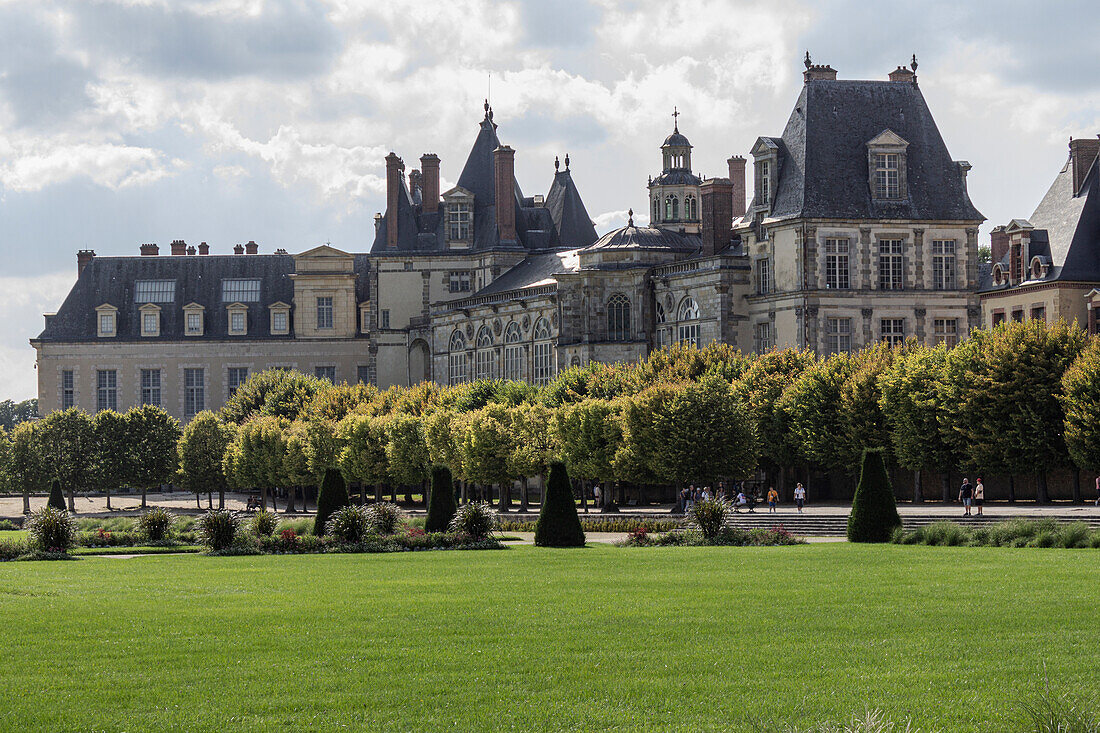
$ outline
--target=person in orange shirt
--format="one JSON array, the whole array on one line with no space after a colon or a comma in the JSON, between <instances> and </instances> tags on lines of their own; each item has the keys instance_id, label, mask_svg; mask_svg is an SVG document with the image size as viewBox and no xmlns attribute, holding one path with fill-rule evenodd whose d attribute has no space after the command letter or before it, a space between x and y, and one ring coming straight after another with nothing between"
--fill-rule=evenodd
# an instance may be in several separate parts
<instances>
[{"instance_id":1,"label":"person in orange shirt","mask_svg":"<svg viewBox=\"0 0 1100 733\"><path fill-rule=\"evenodd\" d=\"M776 512L776 508L779 497L778 493L774 487L770 487L767 496L767 500L769 508L769 513L773 513Z\"/></svg>"}]
</instances>

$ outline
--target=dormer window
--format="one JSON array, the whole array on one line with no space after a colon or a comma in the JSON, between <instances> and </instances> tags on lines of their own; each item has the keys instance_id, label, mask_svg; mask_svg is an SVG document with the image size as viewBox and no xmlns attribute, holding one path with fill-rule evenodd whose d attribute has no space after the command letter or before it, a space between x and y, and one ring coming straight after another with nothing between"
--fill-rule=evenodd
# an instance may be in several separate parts
<instances>
[{"instance_id":1,"label":"dormer window","mask_svg":"<svg viewBox=\"0 0 1100 733\"><path fill-rule=\"evenodd\" d=\"M273 335L289 335L289 327L290 305L282 302L277 302L269 306L270 318L270 333Z\"/></svg>"},{"instance_id":2,"label":"dormer window","mask_svg":"<svg viewBox=\"0 0 1100 733\"><path fill-rule=\"evenodd\" d=\"M141 335L144 337L158 337L160 334L160 307L151 303L147 303L139 309L141 322Z\"/></svg>"},{"instance_id":3,"label":"dormer window","mask_svg":"<svg viewBox=\"0 0 1100 733\"><path fill-rule=\"evenodd\" d=\"M758 202L762 205L766 205L770 204L770 180L771 174L769 161L761 161L756 164L757 196Z\"/></svg>"},{"instance_id":4,"label":"dormer window","mask_svg":"<svg viewBox=\"0 0 1100 733\"><path fill-rule=\"evenodd\" d=\"M458 186L443 194L446 239L449 247L459 249L470 248L473 237L473 221L474 199L473 193Z\"/></svg>"},{"instance_id":5,"label":"dormer window","mask_svg":"<svg viewBox=\"0 0 1100 733\"><path fill-rule=\"evenodd\" d=\"M183 308L184 314L184 334L189 337L200 336L204 335L204 312L205 308L200 304L196 303L190 303Z\"/></svg>"},{"instance_id":6,"label":"dormer window","mask_svg":"<svg viewBox=\"0 0 1100 733\"><path fill-rule=\"evenodd\" d=\"M227 306L228 328L229 334L236 336L247 335L247 306L239 302Z\"/></svg>"},{"instance_id":7,"label":"dormer window","mask_svg":"<svg viewBox=\"0 0 1100 733\"><path fill-rule=\"evenodd\" d=\"M897 154L875 154L875 190L876 198L885 199L899 199L899 163Z\"/></svg>"},{"instance_id":8,"label":"dormer window","mask_svg":"<svg viewBox=\"0 0 1100 733\"><path fill-rule=\"evenodd\" d=\"M888 128L868 142L869 184L873 200L892 201L907 199L906 164L906 151L909 143Z\"/></svg>"},{"instance_id":9,"label":"dormer window","mask_svg":"<svg viewBox=\"0 0 1100 733\"><path fill-rule=\"evenodd\" d=\"M98 338L115 337L117 334L117 308L109 304L103 304L96 308L97 332Z\"/></svg>"}]
</instances>

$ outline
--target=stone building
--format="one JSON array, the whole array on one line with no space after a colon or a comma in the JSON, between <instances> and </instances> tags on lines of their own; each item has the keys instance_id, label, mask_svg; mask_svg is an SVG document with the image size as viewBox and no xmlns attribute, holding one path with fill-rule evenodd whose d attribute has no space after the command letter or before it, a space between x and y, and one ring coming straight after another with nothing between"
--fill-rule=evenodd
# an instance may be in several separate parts
<instances>
[{"instance_id":1,"label":"stone building","mask_svg":"<svg viewBox=\"0 0 1100 733\"><path fill-rule=\"evenodd\" d=\"M1014 219L1005 225L995 227L991 234L991 270L980 291L983 324L991 327L1010 319L1015 321L1032 320L1076 322L1093 334L1097 333L1097 311L1100 307L1100 164L1100 139L1070 140L1068 159L1034 212L1029 219Z\"/></svg>"},{"instance_id":2,"label":"stone building","mask_svg":"<svg viewBox=\"0 0 1100 733\"><path fill-rule=\"evenodd\" d=\"M661 170L646 185L647 226L630 222L599 237L572 178L569 157L556 161L547 195L525 196L514 174L514 150L500 142L489 104L455 187L440 191L440 157L428 152L411 172L394 152L387 155L387 209L375 218L374 240L367 254L351 254L326 245L297 254L260 255L253 242L224 257L174 241L171 256L159 257L156 245L142 245L140 257L98 257L82 251L77 284L37 340L41 410L77 405L91 411L154 402L185 420L202 408L217 408L251 371L288 366L335 381L412 384L428 379L447 384L482 378L516 378L544 384L569 365L639 359L670 343L729 343L749 352L794 345L829 352L854 350L879 339L954 343L980 322L976 229L983 219L966 195L967 163L952 160L917 85L915 66L895 69L886 81L840 81L831 67L811 65L808 58L803 88L781 137L760 137L752 147L753 193L747 206L746 159L733 155L719 178L692 171L692 146L677 124L660 147Z\"/></svg>"}]
</instances>

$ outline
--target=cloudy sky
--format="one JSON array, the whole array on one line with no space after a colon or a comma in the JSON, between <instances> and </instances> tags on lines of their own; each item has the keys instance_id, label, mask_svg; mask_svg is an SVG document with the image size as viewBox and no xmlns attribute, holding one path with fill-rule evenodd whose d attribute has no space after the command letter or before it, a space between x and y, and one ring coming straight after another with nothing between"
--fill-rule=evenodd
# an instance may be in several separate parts
<instances>
[{"instance_id":1,"label":"cloudy sky","mask_svg":"<svg viewBox=\"0 0 1100 733\"><path fill-rule=\"evenodd\" d=\"M528 195L547 191L555 155L571 154L575 179L601 231L624 221L628 206L645 212L645 177L659 169L658 146L671 127L673 105L681 110L680 127L695 145L694 168L718 176L729 154L746 154L757 136L781 133L800 86L803 52L839 70L840 78L879 79L917 53L919 81L954 158L971 160L970 196L992 223L1029 214L1065 159L1068 137L1100 133L1100 14L1093 0L1074 2L955 2L866 3L853 0L97 0L0 0L0 367L2 399L34 396L33 350L26 344L42 327L41 313L56 310L75 278L75 251L87 247L102 255L136 254L141 242L208 241L216 253L253 238L268 252L280 246L295 252L323 242L354 252L370 247L374 214L384 206L384 154L395 149L409 165L429 150L441 155L444 186L456 179L477 129L489 83L501 140L517 149L517 176Z\"/></svg>"}]
</instances>

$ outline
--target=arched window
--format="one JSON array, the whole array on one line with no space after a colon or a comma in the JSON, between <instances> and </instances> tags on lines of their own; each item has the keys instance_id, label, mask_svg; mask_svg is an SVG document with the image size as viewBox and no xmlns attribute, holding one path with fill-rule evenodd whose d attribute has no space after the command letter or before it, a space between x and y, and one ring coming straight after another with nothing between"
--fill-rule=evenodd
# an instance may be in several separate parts
<instances>
[{"instance_id":1,"label":"arched window","mask_svg":"<svg viewBox=\"0 0 1100 733\"><path fill-rule=\"evenodd\" d=\"M685 198L684 208L685 210L685 219L689 220L693 220L697 219L697 202L694 196L688 194Z\"/></svg>"},{"instance_id":2,"label":"arched window","mask_svg":"<svg viewBox=\"0 0 1100 733\"><path fill-rule=\"evenodd\" d=\"M449 341L449 381L452 385L461 383L466 381L466 340L464 335L460 330L456 329L452 334Z\"/></svg>"},{"instance_id":3,"label":"arched window","mask_svg":"<svg viewBox=\"0 0 1100 733\"><path fill-rule=\"evenodd\" d=\"M665 198L665 213L664 220L668 221L673 219L673 206L674 198L670 195Z\"/></svg>"},{"instance_id":4,"label":"arched window","mask_svg":"<svg viewBox=\"0 0 1100 733\"><path fill-rule=\"evenodd\" d=\"M534 327L533 368L534 383L538 385L545 385L551 380L553 368L553 347L551 339L551 330L550 325L546 318L539 318Z\"/></svg>"},{"instance_id":5,"label":"arched window","mask_svg":"<svg viewBox=\"0 0 1100 733\"><path fill-rule=\"evenodd\" d=\"M630 301L623 293L614 293L608 301L607 308L608 340L613 341L626 341L630 339Z\"/></svg>"},{"instance_id":6,"label":"arched window","mask_svg":"<svg viewBox=\"0 0 1100 733\"><path fill-rule=\"evenodd\" d=\"M667 320L665 309L663 304L659 300L655 302L655 309L654 314L656 326L655 337L655 347L660 348L668 346L671 342L670 332L668 327L665 325Z\"/></svg>"},{"instance_id":7,"label":"arched window","mask_svg":"<svg viewBox=\"0 0 1100 733\"><path fill-rule=\"evenodd\" d=\"M660 204L659 197L654 197L653 202L653 215L652 217L654 223L660 220Z\"/></svg>"},{"instance_id":8,"label":"arched window","mask_svg":"<svg viewBox=\"0 0 1100 733\"><path fill-rule=\"evenodd\" d=\"M679 210L679 202L678 198L674 197L672 199L672 219L677 221L680 217Z\"/></svg>"},{"instance_id":9,"label":"arched window","mask_svg":"<svg viewBox=\"0 0 1100 733\"><path fill-rule=\"evenodd\" d=\"M690 297L685 297L679 307L678 313L677 342L698 347L699 343L699 326L698 321L700 313L697 303Z\"/></svg>"},{"instance_id":10,"label":"arched window","mask_svg":"<svg viewBox=\"0 0 1100 733\"><path fill-rule=\"evenodd\" d=\"M476 355L476 378L488 380L496 378L496 353L493 343L492 333L488 326L484 326L478 331L476 344L477 348Z\"/></svg>"},{"instance_id":11,"label":"arched window","mask_svg":"<svg viewBox=\"0 0 1100 733\"><path fill-rule=\"evenodd\" d=\"M666 316L664 307L661 302L657 301L655 304L655 322L658 324L664 324L666 321Z\"/></svg>"},{"instance_id":12,"label":"arched window","mask_svg":"<svg viewBox=\"0 0 1100 733\"><path fill-rule=\"evenodd\" d=\"M511 322L504 331L504 371L503 375L505 379L515 380L522 379L523 349L521 342L522 338L520 328L515 322Z\"/></svg>"}]
</instances>

